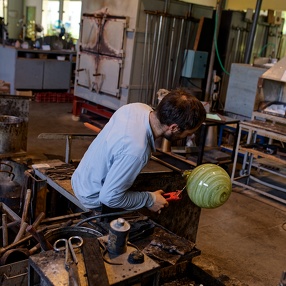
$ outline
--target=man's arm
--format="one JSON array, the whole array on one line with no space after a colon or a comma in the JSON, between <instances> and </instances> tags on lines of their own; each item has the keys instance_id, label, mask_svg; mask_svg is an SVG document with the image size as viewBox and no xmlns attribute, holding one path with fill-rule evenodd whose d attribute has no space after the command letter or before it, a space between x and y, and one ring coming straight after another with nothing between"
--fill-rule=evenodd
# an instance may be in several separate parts
<instances>
[{"instance_id":1,"label":"man's arm","mask_svg":"<svg viewBox=\"0 0 286 286\"><path fill-rule=\"evenodd\" d=\"M146 163L134 156L128 155L119 155L114 161L106 177L105 181L101 190L99 198L101 202L109 207L114 208L122 208L128 210L134 210L146 207L153 211L157 211L158 210L168 203L162 195L163 190L151 193L152 192L142 192L130 191L128 190L132 185L138 175Z\"/></svg>"}]
</instances>

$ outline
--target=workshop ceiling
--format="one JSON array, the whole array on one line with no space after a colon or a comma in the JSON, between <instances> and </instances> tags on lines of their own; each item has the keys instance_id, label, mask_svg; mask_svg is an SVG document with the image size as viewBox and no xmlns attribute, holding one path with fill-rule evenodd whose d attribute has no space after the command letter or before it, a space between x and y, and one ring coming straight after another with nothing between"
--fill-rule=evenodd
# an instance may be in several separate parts
<instances>
[{"instance_id":1,"label":"workshop ceiling","mask_svg":"<svg viewBox=\"0 0 286 286\"><path fill-rule=\"evenodd\" d=\"M233 0L226 0L226 9L233 10L245 10L249 8L251 9L255 9L257 1L258 0L239 0L241 1ZM285 11L286 9L286 1L278 0L262 0L261 10L269 10L267 9Z\"/></svg>"},{"instance_id":2,"label":"workshop ceiling","mask_svg":"<svg viewBox=\"0 0 286 286\"><path fill-rule=\"evenodd\" d=\"M226 4L225 9L234 10L242 10L251 9L255 10L256 6L257 0L239 0L241 1L233 0L226 0ZM269 10L267 9L282 11L286 11L286 1L278 0L262 0L262 4L261 9L264 10ZM216 7L218 1L216 0L180 0L182 1L200 5Z\"/></svg>"}]
</instances>

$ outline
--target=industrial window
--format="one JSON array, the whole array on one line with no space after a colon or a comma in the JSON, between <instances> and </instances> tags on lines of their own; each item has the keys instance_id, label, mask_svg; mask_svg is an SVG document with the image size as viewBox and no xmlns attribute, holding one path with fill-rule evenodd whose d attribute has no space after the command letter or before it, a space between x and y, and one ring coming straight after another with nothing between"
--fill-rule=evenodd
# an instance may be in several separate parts
<instances>
[{"instance_id":1,"label":"industrial window","mask_svg":"<svg viewBox=\"0 0 286 286\"><path fill-rule=\"evenodd\" d=\"M43 0L42 9L42 24L44 31L45 36L50 35L48 36L55 35L64 34L64 39L68 41L70 37L74 40L79 38L80 21L81 13L81 1L73 0Z\"/></svg>"}]
</instances>

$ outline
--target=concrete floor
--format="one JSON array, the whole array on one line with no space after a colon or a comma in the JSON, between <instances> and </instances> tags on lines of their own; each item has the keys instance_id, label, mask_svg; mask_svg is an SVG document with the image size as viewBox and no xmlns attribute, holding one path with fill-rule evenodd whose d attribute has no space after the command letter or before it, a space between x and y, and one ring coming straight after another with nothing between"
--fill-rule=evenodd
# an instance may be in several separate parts
<instances>
[{"instance_id":1,"label":"concrete floor","mask_svg":"<svg viewBox=\"0 0 286 286\"><path fill-rule=\"evenodd\" d=\"M196 244L203 254L193 260L195 264L221 281L226 285L244 285L267 286L278 285L282 273L286 268L286 207L283 205L249 191L234 187L229 200L222 207L210 210L202 209ZM82 122L72 120L72 103L39 103L31 101L30 108L27 157L31 158L35 162L42 160L58 158L64 160L65 152L65 142L61 140L41 140L36 137L43 132L54 133L82 133L95 134L85 127ZM80 159L90 144L90 140L83 141L73 141L71 158Z\"/></svg>"}]
</instances>

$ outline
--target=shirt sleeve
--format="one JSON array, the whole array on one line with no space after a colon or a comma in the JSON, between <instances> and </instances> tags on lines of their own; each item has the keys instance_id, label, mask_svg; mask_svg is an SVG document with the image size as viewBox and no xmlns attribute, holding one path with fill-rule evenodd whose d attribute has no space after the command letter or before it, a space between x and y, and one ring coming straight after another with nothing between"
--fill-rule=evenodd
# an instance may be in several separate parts
<instances>
[{"instance_id":1,"label":"shirt sleeve","mask_svg":"<svg viewBox=\"0 0 286 286\"><path fill-rule=\"evenodd\" d=\"M151 193L147 192L142 192L130 191L128 190L132 185L138 175L147 162L135 156L122 154L116 156L105 179L103 186L101 189L99 198L101 202L109 207L114 208L122 208L128 210L134 210L139 209L143 207L151 207L154 202Z\"/></svg>"}]
</instances>

